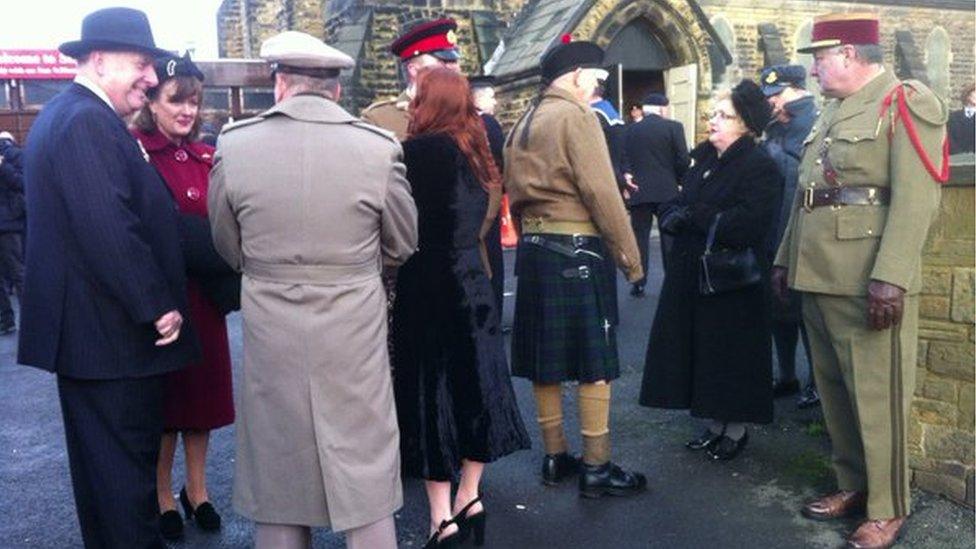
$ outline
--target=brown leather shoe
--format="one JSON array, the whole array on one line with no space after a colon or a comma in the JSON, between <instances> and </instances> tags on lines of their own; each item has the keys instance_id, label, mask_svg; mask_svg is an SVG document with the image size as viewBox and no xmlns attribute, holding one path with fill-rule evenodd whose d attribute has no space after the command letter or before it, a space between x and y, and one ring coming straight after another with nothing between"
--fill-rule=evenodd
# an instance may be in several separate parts
<instances>
[{"instance_id":1,"label":"brown leather shoe","mask_svg":"<svg viewBox=\"0 0 976 549\"><path fill-rule=\"evenodd\" d=\"M907 517L897 517L892 519L870 520L864 521L850 536L847 541L847 547L854 549L886 549L892 546L897 541L903 525Z\"/></svg>"},{"instance_id":2,"label":"brown leather shoe","mask_svg":"<svg viewBox=\"0 0 976 549\"><path fill-rule=\"evenodd\" d=\"M845 491L841 490L821 497L806 504L801 511L805 517L815 520L828 520L863 515L866 510L866 496L865 492Z\"/></svg>"}]
</instances>

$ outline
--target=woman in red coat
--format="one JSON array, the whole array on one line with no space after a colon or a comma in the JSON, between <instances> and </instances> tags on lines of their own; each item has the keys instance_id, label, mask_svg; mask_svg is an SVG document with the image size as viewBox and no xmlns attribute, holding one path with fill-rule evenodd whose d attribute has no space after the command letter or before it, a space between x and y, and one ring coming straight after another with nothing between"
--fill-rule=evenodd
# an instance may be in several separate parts
<instances>
[{"instance_id":1,"label":"woman in red coat","mask_svg":"<svg viewBox=\"0 0 976 549\"><path fill-rule=\"evenodd\" d=\"M207 215L208 176L213 160L214 148L196 141L200 125L199 106L201 100L203 75L187 56L180 58L167 58L155 62L159 85L147 92L149 101L136 118L133 132L145 151L147 158L162 176L174 197L180 211L181 233L188 273L189 321L199 339L203 353L203 359L169 375L164 398L164 430L157 469L157 495L161 514L160 533L169 540L183 536L183 520L178 511L171 484L171 473L178 435L182 434L186 457L186 480L179 497L187 519L195 518L198 528L214 531L220 527L220 516L209 502L205 477L205 463L210 430L234 423L231 368L225 317L228 307L218 305L211 290L213 279L224 275L201 272L187 249L187 240L204 241L209 246ZM187 227L201 227L206 236L194 238Z\"/></svg>"}]
</instances>

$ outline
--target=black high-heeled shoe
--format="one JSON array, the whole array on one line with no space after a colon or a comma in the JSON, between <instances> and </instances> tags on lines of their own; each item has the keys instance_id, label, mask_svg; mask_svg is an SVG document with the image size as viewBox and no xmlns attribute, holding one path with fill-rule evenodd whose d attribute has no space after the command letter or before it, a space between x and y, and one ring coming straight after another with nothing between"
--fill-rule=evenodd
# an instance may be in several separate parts
<instances>
[{"instance_id":1,"label":"black high-heeled shoe","mask_svg":"<svg viewBox=\"0 0 976 549\"><path fill-rule=\"evenodd\" d=\"M713 433L710 429L706 428L699 436L685 443L685 447L690 450L697 451L711 448L723 435L725 433Z\"/></svg>"},{"instance_id":2,"label":"black high-heeled shoe","mask_svg":"<svg viewBox=\"0 0 976 549\"><path fill-rule=\"evenodd\" d=\"M736 440L724 435L707 451L709 458L715 461L725 461L730 460L737 456L747 444L748 440L748 432L746 431L740 439Z\"/></svg>"},{"instance_id":3,"label":"black high-heeled shoe","mask_svg":"<svg viewBox=\"0 0 976 549\"><path fill-rule=\"evenodd\" d=\"M180 501L187 519L187 520L194 519L199 528L206 531L212 531L219 530L221 526L221 518L213 506L209 501L201 503L194 509L189 500L185 486L180 493Z\"/></svg>"},{"instance_id":4,"label":"black high-heeled shoe","mask_svg":"<svg viewBox=\"0 0 976 549\"><path fill-rule=\"evenodd\" d=\"M184 520L177 510L168 510L160 515L159 520L159 526L160 534L165 540L174 541L181 539L184 533Z\"/></svg>"},{"instance_id":5,"label":"black high-heeled shoe","mask_svg":"<svg viewBox=\"0 0 976 549\"><path fill-rule=\"evenodd\" d=\"M457 548L460 544L460 525L458 531L446 536L441 537L445 529L456 522L454 518L450 520L443 520L440 524L437 530L433 533L422 549L450 549Z\"/></svg>"},{"instance_id":6,"label":"black high-heeled shoe","mask_svg":"<svg viewBox=\"0 0 976 549\"><path fill-rule=\"evenodd\" d=\"M480 495L467 504L458 514L451 519L459 525L459 543L464 543L473 532L474 538L474 545L483 547L485 539L486 521L487 514L484 508L480 511L472 515L467 514L471 507L482 500Z\"/></svg>"}]
</instances>

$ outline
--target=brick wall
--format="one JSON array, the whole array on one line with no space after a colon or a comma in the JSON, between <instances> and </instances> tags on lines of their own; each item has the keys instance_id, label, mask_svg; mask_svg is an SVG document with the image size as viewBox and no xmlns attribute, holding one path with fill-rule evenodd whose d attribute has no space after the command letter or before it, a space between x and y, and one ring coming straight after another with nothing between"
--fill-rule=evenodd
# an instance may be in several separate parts
<instances>
[{"instance_id":1,"label":"brick wall","mask_svg":"<svg viewBox=\"0 0 976 549\"><path fill-rule=\"evenodd\" d=\"M919 340L916 390L909 425L909 441L914 482L918 487L944 495L958 502L974 503L974 382L974 265L976 258L974 251L974 170L971 158L968 165L953 167L953 183L944 188L939 217L930 234L923 258L923 287L920 300Z\"/></svg>"}]
</instances>

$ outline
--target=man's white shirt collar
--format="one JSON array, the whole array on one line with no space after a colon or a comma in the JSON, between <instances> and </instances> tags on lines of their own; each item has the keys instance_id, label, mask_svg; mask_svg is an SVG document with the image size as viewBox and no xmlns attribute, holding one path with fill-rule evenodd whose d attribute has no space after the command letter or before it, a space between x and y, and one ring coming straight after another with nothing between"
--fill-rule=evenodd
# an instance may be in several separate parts
<instances>
[{"instance_id":1,"label":"man's white shirt collar","mask_svg":"<svg viewBox=\"0 0 976 549\"><path fill-rule=\"evenodd\" d=\"M74 80L74 82L88 89L102 100L115 112L115 109L105 91L101 88L92 80L81 74L77 74Z\"/></svg>"}]
</instances>

